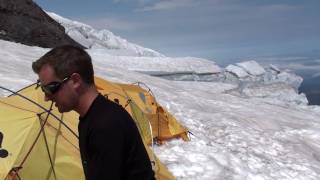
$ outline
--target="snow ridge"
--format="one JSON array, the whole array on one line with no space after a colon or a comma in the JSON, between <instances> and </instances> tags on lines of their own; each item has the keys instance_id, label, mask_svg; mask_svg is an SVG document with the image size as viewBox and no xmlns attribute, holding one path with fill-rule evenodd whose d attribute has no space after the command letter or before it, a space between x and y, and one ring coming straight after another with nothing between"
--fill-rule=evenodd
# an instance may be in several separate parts
<instances>
[{"instance_id":1,"label":"snow ridge","mask_svg":"<svg viewBox=\"0 0 320 180\"><path fill-rule=\"evenodd\" d=\"M135 44L131 43L124 39L118 36L116 36L111 32L105 29L101 30L96 30L90 26L80 22L74 21L68 19L51 12L46 13L66 28L66 33L76 41L86 47L90 49L95 48L100 48L109 49L109 54L117 55L138 56L160 57L164 57L164 55L151 49L145 48Z\"/></svg>"}]
</instances>

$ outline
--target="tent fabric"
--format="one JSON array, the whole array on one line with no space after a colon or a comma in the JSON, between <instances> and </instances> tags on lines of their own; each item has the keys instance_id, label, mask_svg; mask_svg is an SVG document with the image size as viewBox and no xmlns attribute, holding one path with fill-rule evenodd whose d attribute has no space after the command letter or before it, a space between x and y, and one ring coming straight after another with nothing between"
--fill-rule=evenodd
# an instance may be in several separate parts
<instances>
[{"instance_id":1,"label":"tent fabric","mask_svg":"<svg viewBox=\"0 0 320 180\"><path fill-rule=\"evenodd\" d=\"M151 144L152 140L156 140L160 143L166 140L174 138L181 138L185 140L189 140L188 136L188 130L177 121L172 115L156 102L156 100L152 94L148 91L144 89L138 85L129 84L113 83L107 81L96 77L95 82L98 89L103 95L109 99L119 103L121 105L132 115L137 124L141 134L143 138L147 144ZM147 129L151 126L153 131Z\"/></svg>"},{"instance_id":2,"label":"tent fabric","mask_svg":"<svg viewBox=\"0 0 320 180\"><path fill-rule=\"evenodd\" d=\"M3 134L2 148L5 148L10 154L5 158L0 158L0 179L19 179L18 176L22 179L75 179L74 177L80 177L78 179L84 179L78 146L78 138L59 122L55 117L66 120L65 124L76 132L77 126L77 117L75 113L66 113L70 118L61 118L62 115L55 109L50 110L53 103L44 102L43 94L39 89L35 91L35 86L31 86L20 93L27 98L37 102L42 108L27 100L16 95L5 98L0 98L0 130ZM18 171L16 177L13 178L15 169ZM53 114L49 116L49 112Z\"/></svg>"},{"instance_id":3,"label":"tent fabric","mask_svg":"<svg viewBox=\"0 0 320 180\"><path fill-rule=\"evenodd\" d=\"M20 91L19 95L15 94L8 97L4 97L0 98L0 131L2 140L0 140L0 180L5 179L37 179L41 180L74 179L84 179L78 144L78 116L75 112L59 113L52 103L44 101L44 95L40 89L36 89L36 85L32 85ZM165 180L170 179L175 179L174 177L155 155L149 145L153 143L155 138L159 143L171 138L181 138L188 141L187 134L188 130L176 121L174 117L157 103L151 93L137 85L133 85L114 83L95 77L95 83L99 92L109 99L121 104L132 116L137 125L152 163L157 179Z\"/></svg>"}]
</instances>

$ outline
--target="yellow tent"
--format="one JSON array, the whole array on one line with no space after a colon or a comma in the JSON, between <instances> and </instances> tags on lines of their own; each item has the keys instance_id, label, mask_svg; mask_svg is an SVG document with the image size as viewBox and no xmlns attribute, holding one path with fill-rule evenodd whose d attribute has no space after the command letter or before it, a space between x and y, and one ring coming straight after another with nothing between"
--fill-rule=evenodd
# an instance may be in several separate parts
<instances>
[{"instance_id":1,"label":"yellow tent","mask_svg":"<svg viewBox=\"0 0 320 180\"><path fill-rule=\"evenodd\" d=\"M0 180L5 179L23 179L54 180L59 179L63 180L78 179L84 179L84 176L80 159L78 143L78 117L76 113L72 112L61 114L53 107L51 102L45 102L43 93L34 85L25 88L18 93L7 97L0 98ZM99 78L95 78L95 82L99 92L108 98L122 105L131 114L139 129L152 162L157 179L175 179L167 169L156 157L147 144L151 144L154 138L161 142L162 141L169 138L178 137L188 140L187 136L187 130L176 121L173 116L163 109L149 92L136 85L129 85L112 83Z\"/></svg>"}]
</instances>

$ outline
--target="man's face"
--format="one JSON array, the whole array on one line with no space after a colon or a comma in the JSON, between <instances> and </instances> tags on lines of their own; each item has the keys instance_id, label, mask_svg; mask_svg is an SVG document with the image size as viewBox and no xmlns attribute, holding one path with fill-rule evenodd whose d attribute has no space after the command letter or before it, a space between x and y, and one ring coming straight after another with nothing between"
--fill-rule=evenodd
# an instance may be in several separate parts
<instances>
[{"instance_id":1,"label":"man's face","mask_svg":"<svg viewBox=\"0 0 320 180\"><path fill-rule=\"evenodd\" d=\"M45 94L45 101L49 101L50 100L54 102L56 107L58 108L59 112L64 113L62 112L67 112L74 109L76 105L77 101L77 96L75 93L74 89L72 88L72 84L71 80L67 80L62 83L61 84L58 90L52 94L46 93ZM62 82L62 79L59 79L56 75L53 68L49 65L44 65L40 70L39 75L39 79L42 86L45 86L53 82Z\"/></svg>"}]
</instances>

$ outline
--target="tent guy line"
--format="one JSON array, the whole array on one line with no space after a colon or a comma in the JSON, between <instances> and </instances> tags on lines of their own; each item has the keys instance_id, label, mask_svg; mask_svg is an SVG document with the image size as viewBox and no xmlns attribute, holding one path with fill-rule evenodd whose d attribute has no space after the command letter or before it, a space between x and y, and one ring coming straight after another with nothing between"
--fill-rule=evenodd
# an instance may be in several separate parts
<instances>
[{"instance_id":1,"label":"tent guy line","mask_svg":"<svg viewBox=\"0 0 320 180\"><path fill-rule=\"evenodd\" d=\"M14 91L4 87L0 86L0 89L2 89L10 92L15 95L17 95L22 98L32 103L37 106L43 110L47 113L51 115L62 124L76 137L79 139L79 136L69 127L65 124L62 120L52 113L51 114L51 109L49 110L42 106L38 103L19 93L20 89L19 91ZM30 87L32 86L27 86Z\"/></svg>"}]
</instances>

